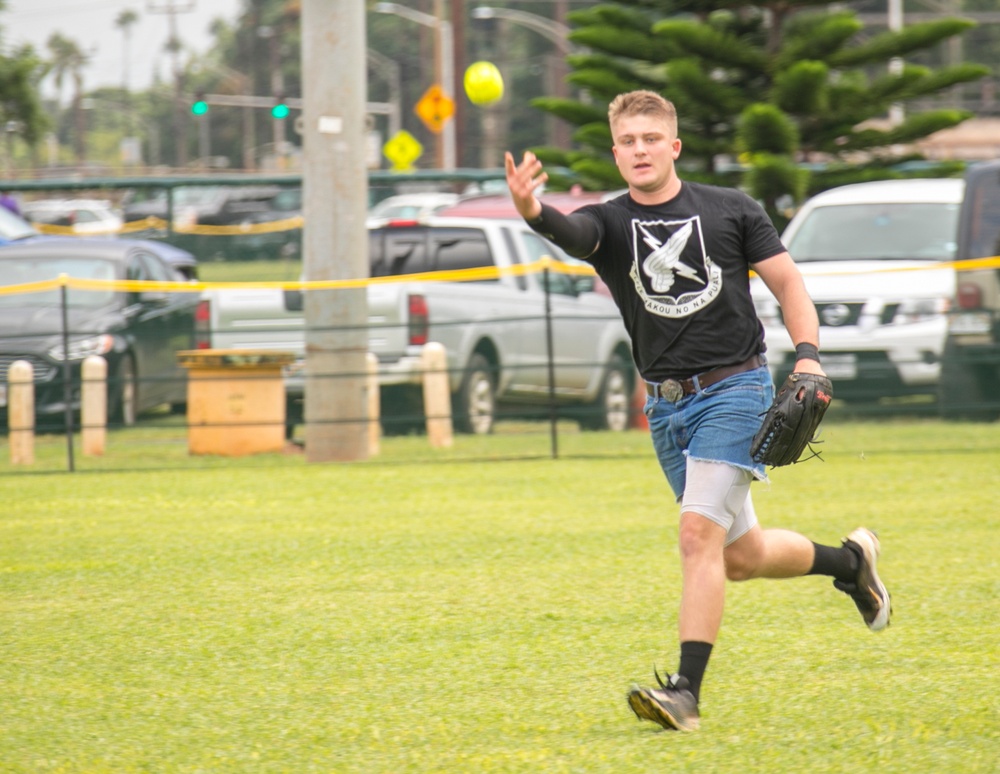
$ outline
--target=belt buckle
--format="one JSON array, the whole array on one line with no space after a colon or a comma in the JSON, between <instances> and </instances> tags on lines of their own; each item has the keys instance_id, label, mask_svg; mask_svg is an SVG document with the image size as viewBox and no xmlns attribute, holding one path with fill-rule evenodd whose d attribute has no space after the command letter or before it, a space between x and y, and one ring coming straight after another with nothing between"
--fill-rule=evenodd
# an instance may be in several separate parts
<instances>
[{"instance_id":1,"label":"belt buckle","mask_svg":"<svg viewBox=\"0 0 1000 774\"><path fill-rule=\"evenodd\" d=\"M672 379L668 379L660 384L660 393L663 398L671 403L675 403L683 397L684 393L683 387L679 381Z\"/></svg>"}]
</instances>

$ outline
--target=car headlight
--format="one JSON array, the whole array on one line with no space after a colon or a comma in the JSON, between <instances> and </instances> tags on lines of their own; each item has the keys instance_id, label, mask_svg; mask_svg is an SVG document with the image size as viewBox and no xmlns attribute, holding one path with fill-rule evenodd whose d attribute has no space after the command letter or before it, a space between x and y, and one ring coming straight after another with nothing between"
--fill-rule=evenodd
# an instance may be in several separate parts
<instances>
[{"instance_id":1,"label":"car headlight","mask_svg":"<svg viewBox=\"0 0 1000 774\"><path fill-rule=\"evenodd\" d=\"M898 324L914 323L930 320L947 315L950 307L950 299L942 297L937 298L910 299L902 302L893 318L892 322Z\"/></svg>"},{"instance_id":2,"label":"car headlight","mask_svg":"<svg viewBox=\"0 0 1000 774\"><path fill-rule=\"evenodd\" d=\"M80 360L93 355L104 355L113 350L114 346L114 337L108 333L69 341L68 351L64 350L62 343L53 347L48 352L49 357L55 360Z\"/></svg>"}]
</instances>

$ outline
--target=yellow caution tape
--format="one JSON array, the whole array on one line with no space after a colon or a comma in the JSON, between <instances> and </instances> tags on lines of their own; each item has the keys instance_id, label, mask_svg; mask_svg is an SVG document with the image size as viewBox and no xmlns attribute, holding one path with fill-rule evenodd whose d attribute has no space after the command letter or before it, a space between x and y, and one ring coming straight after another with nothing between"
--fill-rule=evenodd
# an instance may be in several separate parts
<instances>
[{"instance_id":1,"label":"yellow caution tape","mask_svg":"<svg viewBox=\"0 0 1000 774\"><path fill-rule=\"evenodd\" d=\"M152 291L189 293L207 290L232 289L259 289L310 290L362 288L372 285L397 284L407 282L463 282L492 280L507 276L523 276L542 273L548 269L556 274L575 275L595 275L593 268L586 264L566 264L547 256L536 262L503 268L487 267L370 278L360 278L339 280L235 282L216 282L186 281L168 282L137 280L103 280L71 277L64 275L48 280L14 285L0 286L0 295L11 295L46 291L64 286L77 289L134 292ZM990 269L1000 267L1000 256L939 263L921 267L909 267L895 270L926 270L952 267L958 271ZM871 273L884 271L878 268Z\"/></svg>"}]
</instances>

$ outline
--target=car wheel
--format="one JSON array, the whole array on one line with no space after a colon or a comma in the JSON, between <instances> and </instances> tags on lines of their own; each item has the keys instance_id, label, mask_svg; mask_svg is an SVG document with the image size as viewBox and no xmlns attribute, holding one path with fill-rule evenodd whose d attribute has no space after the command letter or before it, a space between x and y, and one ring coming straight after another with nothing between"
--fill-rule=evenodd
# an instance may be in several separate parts
<instances>
[{"instance_id":1,"label":"car wheel","mask_svg":"<svg viewBox=\"0 0 1000 774\"><path fill-rule=\"evenodd\" d=\"M494 382L494 368L484 355L476 353L470 359L460 388L453 402L454 427L460 432L477 435L484 435L492 433L496 411L496 390Z\"/></svg>"},{"instance_id":2,"label":"car wheel","mask_svg":"<svg viewBox=\"0 0 1000 774\"><path fill-rule=\"evenodd\" d=\"M131 356L127 355L122 358L114 378L111 392L113 396L109 406L109 415L112 421L122 426L129 427L136 425L138 410L138 390L137 377L134 364Z\"/></svg>"},{"instance_id":3,"label":"car wheel","mask_svg":"<svg viewBox=\"0 0 1000 774\"><path fill-rule=\"evenodd\" d=\"M620 433L630 427L632 391L629 364L619 355L614 355L606 366L602 385L597 400L589 406L578 422L583 430L606 430Z\"/></svg>"}]
</instances>

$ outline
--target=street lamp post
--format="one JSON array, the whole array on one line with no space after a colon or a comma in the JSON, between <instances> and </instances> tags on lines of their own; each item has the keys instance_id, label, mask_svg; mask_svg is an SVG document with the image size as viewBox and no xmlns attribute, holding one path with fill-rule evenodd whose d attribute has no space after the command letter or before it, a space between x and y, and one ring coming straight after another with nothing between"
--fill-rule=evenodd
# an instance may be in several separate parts
<instances>
[{"instance_id":1,"label":"street lamp post","mask_svg":"<svg viewBox=\"0 0 1000 774\"><path fill-rule=\"evenodd\" d=\"M444 92L452 99L456 99L454 68L453 33L451 22L442 18L439 0L437 5L438 15L434 16L415 10L395 2L379 2L374 7L375 12L397 15L419 24L433 28L437 32L435 46L435 76ZM456 144L454 120L450 119L445 122L439 137L439 167L446 169L454 169L456 165Z\"/></svg>"},{"instance_id":2,"label":"street lamp post","mask_svg":"<svg viewBox=\"0 0 1000 774\"><path fill-rule=\"evenodd\" d=\"M472 18L479 20L502 19L527 27L551 41L565 54L571 53L572 46L568 38L571 29L566 25L551 19L535 14L511 9L480 6L473 9L471 13Z\"/></svg>"}]
</instances>

